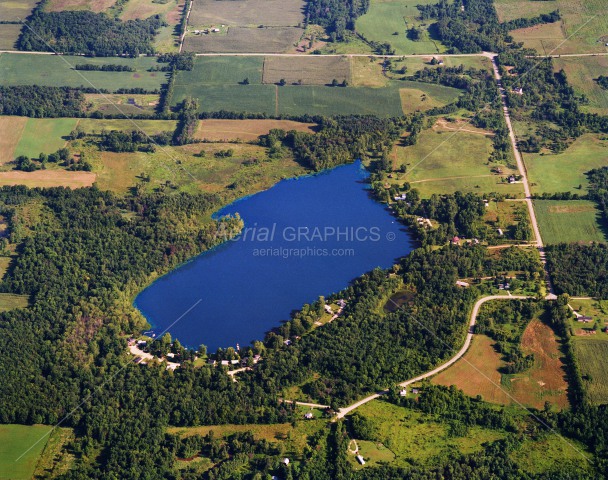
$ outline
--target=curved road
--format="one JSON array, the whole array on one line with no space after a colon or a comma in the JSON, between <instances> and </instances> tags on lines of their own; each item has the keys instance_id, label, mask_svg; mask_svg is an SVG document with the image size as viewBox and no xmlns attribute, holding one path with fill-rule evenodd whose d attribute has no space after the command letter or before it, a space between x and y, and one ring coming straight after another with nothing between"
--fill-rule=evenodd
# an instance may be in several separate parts
<instances>
[{"instance_id":1,"label":"curved road","mask_svg":"<svg viewBox=\"0 0 608 480\"><path fill-rule=\"evenodd\" d=\"M493 300L509 300L534 298L529 296L515 295L511 296L497 295L490 295L479 299L475 304L471 313L467 335L463 346L455 355L446 362L432 370L418 376L405 381L398 384L399 386L404 387L435 375L451 366L465 354L471 343L479 309L485 302ZM360 400L347 407L341 408L336 417L337 418L342 418L355 409L368 402L388 393L388 389L371 395Z\"/></svg>"}]
</instances>

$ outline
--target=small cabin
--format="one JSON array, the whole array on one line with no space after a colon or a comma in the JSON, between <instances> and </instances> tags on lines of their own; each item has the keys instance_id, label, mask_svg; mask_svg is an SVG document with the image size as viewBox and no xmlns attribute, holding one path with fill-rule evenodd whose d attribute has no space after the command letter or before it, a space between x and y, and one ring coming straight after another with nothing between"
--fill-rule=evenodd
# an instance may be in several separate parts
<instances>
[{"instance_id":1,"label":"small cabin","mask_svg":"<svg viewBox=\"0 0 608 480\"><path fill-rule=\"evenodd\" d=\"M365 465L365 461L363 457L361 455L357 455L356 458L358 462L362 465Z\"/></svg>"}]
</instances>

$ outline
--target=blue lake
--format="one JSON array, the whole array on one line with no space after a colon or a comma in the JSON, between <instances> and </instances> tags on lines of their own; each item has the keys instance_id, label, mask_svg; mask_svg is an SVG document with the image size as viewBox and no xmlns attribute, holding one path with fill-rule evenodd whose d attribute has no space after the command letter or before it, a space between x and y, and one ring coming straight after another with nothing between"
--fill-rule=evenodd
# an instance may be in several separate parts
<instances>
[{"instance_id":1,"label":"blue lake","mask_svg":"<svg viewBox=\"0 0 608 480\"><path fill-rule=\"evenodd\" d=\"M321 295L330 295L348 286L350 281L376 267L386 268L415 248L410 234L383 206L369 197L365 180L368 174L359 161L320 174L282 181L270 189L232 203L215 214L215 218L239 213L245 223L245 228L239 237L199 256L159 279L137 296L135 304L147 318L157 334L167 330L183 344L195 348L202 344L207 345L210 351L239 344L244 347L254 340L261 340L266 332L289 318L291 311L315 300Z\"/></svg>"}]
</instances>

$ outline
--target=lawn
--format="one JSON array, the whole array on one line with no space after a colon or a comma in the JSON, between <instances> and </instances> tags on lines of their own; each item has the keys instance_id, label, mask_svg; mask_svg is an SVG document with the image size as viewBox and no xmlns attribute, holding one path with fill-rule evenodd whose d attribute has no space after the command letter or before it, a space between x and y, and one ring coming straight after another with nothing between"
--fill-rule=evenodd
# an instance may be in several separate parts
<instances>
[{"instance_id":1,"label":"lawn","mask_svg":"<svg viewBox=\"0 0 608 480\"><path fill-rule=\"evenodd\" d=\"M432 129L426 129L421 132L415 145L403 147L398 144L393 152L394 169L398 170L404 165L407 172L394 175L399 182L408 182L424 196L428 196L434 193L453 193L457 191L469 191L481 193L497 192L519 194L523 191L521 185L505 183L504 179L512 170L504 165L489 163L488 159L493 149L491 137L488 133L460 122L449 122L440 118ZM504 174L496 175L490 170L500 165Z\"/></svg>"},{"instance_id":2,"label":"lawn","mask_svg":"<svg viewBox=\"0 0 608 480\"><path fill-rule=\"evenodd\" d=\"M566 72L568 80L575 90L577 94L586 96L590 102L586 105L582 106L582 110L591 113L596 113L602 115L608 115L608 91L600 87L595 80L601 75L608 75L608 56L587 56L585 57L568 57L554 58L553 61L556 71L562 69Z\"/></svg>"},{"instance_id":3,"label":"lawn","mask_svg":"<svg viewBox=\"0 0 608 480\"><path fill-rule=\"evenodd\" d=\"M48 440L52 427L41 425L26 426L22 425L0 425L0 479L22 480L28 480L32 478L37 464L44 448Z\"/></svg>"},{"instance_id":4,"label":"lawn","mask_svg":"<svg viewBox=\"0 0 608 480\"><path fill-rule=\"evenodd\" d=\"M531 187L533 193L552 193L569 191L581 195L585 195L588 182L585 173L592 169L608 165L608 138L604 135L584 134L575 141L565 152L558 154L523 154ZM582 185L582 189L577 188Z\"/></svg>"},{"instance_id":5,"label":"lawn","mask_svg":"<svg viewBox=\"0 0 608 480\"><path fill-rule=\"evenodd\" d=\"M29 306L29 295L19 295L7 293L0 293L0 312L21 308L25 308Z\"/></svg>"},{"instance_id":6,"label":"lawn","mask_svg":"<svg viewBox=\"0 0 608 480\"><path fill-rule=\"evenodd\" d=\"M0 131L2 134L0 137L0 164L12 161L16 158L15 150L20 140L28 120L26 117L5 116L0 118Z\"/></svg>"},{"instance_id":7,"label":"lawn","mask_svg":"<svg viewBox=\"0 0 608 480\"><path fill-rule=\"evenodd\" d=\"M356 30L368 40L383 43L387 42L394 48L396 54L432 54L445 52L445 48L438 40L434 40L429 31L429 25L435 21L418 21L419 12L415 5L422 4L434 4L436 0L398 0L394 1L372 0L368 12L356 20ZM405 32L413 27L422 29L422 38L417 41L410 40Z\"/></svg>"},{"instance_id":8,"label":"lawn","mask_svg":"<svg viewBox=\"0 0 608 480\"><path fill-rule=\"evenodd\" d=\"M553 24L546 24L518 30L512 32L515 41L523 41L526 47L534 48L541 53L545 52L554 54L606 52L608 49L605 45L608 41L605 18L606 6L605 0L559 0L548 2L539 2L532 0L497 0L496 5L497 11L501 20L511 20L516 18L536 16L541 13L545 13L558 9L562 16L562 20Z\"/></svg>"},{"instance_id":9,"label":"lawn","mask_svg":"<svg viewBox=\"0 0 608 480\"><path fill-rule=\"evenodd\" d=\"M580 322L573 318L570 322L570 331L572 335L576 337L575 341L582 341L589 340L593 341L600 340L608 341L608 333L602 330L608 321L608 301L604 300L572 299L571 297L569 304L578 314L586 316L592 317L592 321L588 323Z\"/></svg>"},{"instance_id":10,"label":"lawn","mask_svg":"<svg viewBox=\"0 0 608 480\"><path fill-rule=\"evenodd\" d=\"M583 200L569 201L535 200L534 206L544 244L554 244L564 242L607 242L607 228L602 223L601 213L594 202Z\"/></svg>"},{"instance_id":11,"label":"lawn","mask_svg":"<svg viewBox=\"0 0 608 480\"><path fill-rule=\"evenodd\" d=\"M50 118L46 119L30 118L27 121L19 142L14 152L14 156L25 155L31 157L37 157L41 153L50 154L65 146L67 141L66 138L76 126L77 120L72 118Z\"/></svg>"},{"instance_id":12,"label":"lawn","mask_svg":"<svg viewBox=\"0 0 608 480\"><path fill-rule=\"evenodd\" d=\"M505 436L502 432L473 426L465 437L456 437L450 436L448 425L437 420L434 416L428 415L406 408L397 406L381 400L374 400L363 405L357 409L357 413L369 419L375 426L379 434L377 441L368 443L357 440L363 456L366 460L371 459L370 466L383 460L389 460L392 452L395 465L406 467L416 463L425 463L432 462L433 458L454 450L464 454L480 451L483 443L497 440ZM353 457L352 462L356 463Z\"/></svg>"},{"instance_id":13,"label":"lawn","mask_svg":"<svg viewBox=\"0 0 608 480\"><path fill-rule=\"evenodd\" d=\"M603 404L608 403L608 372L606 369L606 358L608 358L608 341L597 339L583 339L576 338L573 344L575 356L576 356L581 374L583 377L583 382L589 401L594 404Z\"/></svg>"},{"instance_id":14,"label":"lawn","mask_svg":"<svg viewBox=\"0 0 608 480\"><path fill-rule=\"evenodd\" d=\"M141 88L152 91L159 90L161 85L166 82L166 72L147 72L149 68L158 66L156 59L152 57L142 57L135 59L114 57L110 58L97 58L49 55L30 55L5 53L0 55L0 85L8 86L15 85L29 85L85 87L103 89L114 91L120 88ZM132 66L137 71L131 72L78 71L73 69L76 64L115 64Z\"/></svg>"}]
</instances>

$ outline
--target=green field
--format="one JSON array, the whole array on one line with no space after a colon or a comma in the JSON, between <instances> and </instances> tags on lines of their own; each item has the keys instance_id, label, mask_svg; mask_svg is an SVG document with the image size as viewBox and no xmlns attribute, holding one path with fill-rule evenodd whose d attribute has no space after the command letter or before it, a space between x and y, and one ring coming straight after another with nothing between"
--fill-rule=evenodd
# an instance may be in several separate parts
<instances>
[{"instance_id":1,"label":"green field","mask_svg":"<svg viewBox=\"0 0 608 480\"><path fill-rule=\"evenodd\" d=\"M606 358L608 358L608 341L592 339L579 340L578 338L573 342L574 352L577 359L580 371L583 378L583 383L590 402L594 404L603 404L608 403L608 373L605 367Z\"/></svg>"},{"instance_id":2,"label":"green field","mask_svg":"<svg viewBox=\"0 0 608 480\"><path fill-rule=\"evenodd\" d=\"M262 84L263 57L252 57L222 56L220 57L199 57L195 59L194 68L190 71L180 71L175 81L176 89L180 86L195 88L200 85L237 85L247 77L251 84Z\"/></svg>"},{"instance_id":3,"label":"green field","mask_svg":"<svg viewBox=\"0 0 608 480\"><path fill-rule=\"evenodd\" d=\"M510 457L519 464L523 471L533 474L541 474L548 471L555 472L562 468L567 468L569 472L573 470L578 470L582 473L589 473L592 460L592 456L587 452L584 446L575 440L548 433L539 438L526 440L519 448L510 454ZM583 457L587 458L586 462Z\"/></svg>"},{"instance_id":4,"label":"green field","mask_svg":"<svg viewBox=\"0 0 608 480\"><path fill-rule=\"evenodd\" d=\"M41 425L28 426L18 425L0 425L0 479L22 480L28 480L32 478L41 454L48 440L50 431L52 427Z\"/></svg>"},{"instance_id":5,"label":"green field","mask_svg":"<svg viewBox=\"0 0 608 480\"><path fill-rule=\"evenodd\" d=\"M15 49L15 44L20 34L22 26L21 24L0 24L0 50L11 50Z\"/></svg>"},{"instance_id":6,"label":"green field","mask_svg":"<svg viewBox=\"0 0 608 480\"><path fill-rule=\"evenodd\" d=\"M14 309L23 308L27 307L29 304L29 295L20 295L5 293L0 293L0 312L2 312Z\"/></svg>"},{"instance_id":7,"label":"green field","mask_svg":"<svg viewBox=\"0 0 608 480\"><path fill-rule=\"evenodd\" d=\"M587 193L586 189L588 182L585 173L592 169L608 165L608 141L606 136L589 134L585 134L576 140L565 152L558 154L523 154L527 169L532 193L553 193L566 191L583 195ZM578 189L579 185L583 188Z\"/></svg>"},{"instance_id":8,"label":"green field","mask_svg":"<svg viewBox=\"0 0 608 480\"><path fill-rule=\"evenodd\" d=\"M584 200L570 201L535 200L534 205L542 238L545 244L554 244L564 242L607 242L606 227L602 225L601 213L594 202Z\"/></svg>"},{"instance_id":9,"label":"green field","mask_svg":"<svg viewBox=\"0 0 608 480\"><path fill-rule=\"evenodd\" d=\"M77 120L72 118L40 119L28 118L26 125L20 140L14 152L14 156L25 155L31 157L36 157L41 153L52 153L65 146L66 142L66 137L75 128Z\"/></svg>"},{"instance_id":10,"label":"green field","mask_svg":"<svg viewBox=\"0 0 608 480\"><path fill-rule=\"evenodd\" d=\"M371 458L371 465L379 460L386 460L387 455L383 449L377 447L377 441L381 444L395 456L394 463L399 466L407 467L413 463L423 463L431 461L435 457L454 450L464 454L480 451L484 442L491 442L504 437L503 432L476 427L471 427L466 437L450 436L448 424L439 421L432 416L423 414L417 411L397 406L381 400L375 400L361 406L357 411L361 415L369 419L375 426L379 434L376 444L377 453L372 449L367 450L368 454L366 459L366 451L362 446L363 457L367 460L370 452L375 454ZM378 458L379 454L386 458Z\"/></svg>"},{"instance_id":11,"label":"green field","mask_svg":"<svg viewBox=\"0 0 608 480\"><path fill-rule=\"evenodd\" d=\"M182 85L176 86L173 98L174 105L180 102L185 98L190 96L199 99L200 111L210 112L223 110L237 112L262 113L272 115L276 113L276 87L272 85L247 85L229 84L224 86L219 84L205 85Z\"/></svg>"},{"instance_id":12,"label":"green field","mask_svg":"<svg viewBox=\"0 0 608 480\"><path fill-rule=\"evenodd\" d=\"M147 72L149 68L159 65L154 57L142 57L135 59L113 57L109 58L94 58L67 56L45 55L0 54L0 85L8 86L15 85L31 85L84 87L103 89L114 91L120 88L143 88L147 90L158 90L162 84L166 82L166 74L162 72ZM77 64L93 64L97 65L110 64L130 65L135 68L136 72L77 71L72 68Z\"/></svg>"},{"instance_id":13,"label":"green field","mask_svg":"<svg viewBox=\"0 0 608 480\"><path fill-rule=\"evenodd\" d=\"M17 1L13 0L0 0L0 19L3 21L19 22L21 20L25 20L30 14L32 10L37 4L37 0L21 0Z\"/></svg>"},{"instance_id":14,"label":"green field","mask_svg":"<svg viewBox=\"0 0 608 480\"><path fill-rule=\"evenodd\" d=\"M406 167L406 174L396 174L395 178L401 182L408 182L424 196L429 196L433 193L452 193L456 191L493 192L520 194L522 190L521 185L505 183L501 180L512 171L503 165L503 175L492 174L491 169L499 165L493 163L489 165L488 158L493 149L491 137L478 133L475 128L458 124L442 123L443 127L436 126L421 132L415 145L405 147L397 146L394 161L394 169L398 170L402 166ZM470 128L471 132L463 131ZM463 130L457 131L461 126Z\"/></svg>"},{"instance_id":15,"label":"green field","mask_svg":"<svg viewBox=\"0 0 608 480\"><path fill-rule=\"evenodd\" d=\"M415 5L422 4L434 4L436 0L400 0L392 1L372 0L368 12L356 21L356 31L369 40L383 43L388 42L393 46L396 54L432 54L444 52L446 48L437 40L433 40L428 30L431 20L424 22L418 20L419 12ZM412 27L421 28L423 37L417 41L410 40L405 32Z\"/></svg>"},{"instance_id":16,"label":"green field","mask_svg":"<svg viewBox=\"0 0 608 480\"><path fill-rule=\"evenodd\" d=\"M562 68L566 72L568 80L575 90L577 94L586 96L589 101L587 105L582 105L582 110L591 113L596 113L602 115L608 115L608 91L600 87L595 80L601 75L608 75L608 56L588 56L584 57L564 57L552 59L557 72Z\"/></svg>"}]
</instances>

